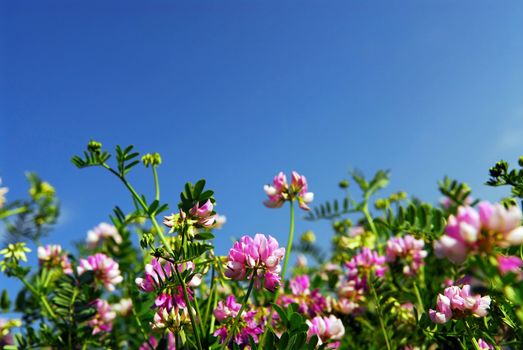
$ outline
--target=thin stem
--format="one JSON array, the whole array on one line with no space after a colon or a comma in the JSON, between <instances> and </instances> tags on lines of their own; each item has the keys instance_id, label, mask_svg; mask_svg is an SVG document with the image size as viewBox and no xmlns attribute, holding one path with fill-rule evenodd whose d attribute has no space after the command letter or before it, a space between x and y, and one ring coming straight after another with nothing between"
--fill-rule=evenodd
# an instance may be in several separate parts
<instances>
[{"instance_id":1,"label":"thin stem","mask_svg":"<svg viewBox=\"0 0 523 350\"><path fill-rule=\"evenodd\" d=\"M28 209L25 205L21 207L5 211L1 213L0 214L0 219L3 219L13 215L24 213L28 211Z\"/></svg>"},{"instance_id":2,"label":"thin stem","mask_svg":"<svg viewBox=\"0 0 523 350\"><path fill-rule=\"evenodd\" d=\"M158 202L160 198L160 188L158 178L157 169L156 171L156 166L153 165L152 168L154 178L155 190L155 198Z\"/></svg>"},{"instance_id":3,"label":"thin stem","mask_svg":"<svg viewBox=\"0 0 523 350\"><path fill-rule=\"evenodd\" d=\"M236 328L242 316L242 314L246 307L251 293L254 285L254 279L256 271L254 269L251 279L247 292L242 303L242 305L235 319L231 329L229 331L227 337L225 341L222 345L222 349L225 349L236 331Z\"/></svg>"},{"instance_id":4,"label":"thin stem","mask_svg":"<svg viewBox=\"0 0 523 350\"><path fill-rule=\"evenodd\" d=\"M292 249L294 230L295 224L294 205L294 201L290 201L290 226L288 239L284 262L281 277L281 284L284 285L284 281L287 268L290 255Z\"/></svg>"},{"instance_id":5,"label":"thin stem","mask_svg":"<svg viewBox=\"0 0 523 350\"><path fill-rule=\"evenodd\" d=\"M371 289L374 299L378 316L380 322L380 326L385 340L386 344L388 350L391 350L390 341L389 343L388 335L386 331L383 319L383 317L380 303L379 302L377 294L374 287L373 283L367 278L371 287Z\"/></svg>"},{"instance_id":6,"label":"thin stem","mask_svg":"<svg viewBox=\"0 0 523 350\"><path fill-rule=\"evenodd\" d=\"M362 211L369 225L372 232L373 232L377 237L378 233L372 218L368 209L368 198L366 198L363 206Z\"/></svg>"},{"instance_id":7,"label":"thin stem","mask_svg":"<svg viewBox=\"0 0 523 350\"><path fill-rule=\"evenodd\" d=\"M421 314L425 312L425 311L422 299L416 281L414 281L413 285L415 294L417 299L418 305L419 303L420 312L418 312L418 316L421 317Z\"/></svg>"}]
</instances>

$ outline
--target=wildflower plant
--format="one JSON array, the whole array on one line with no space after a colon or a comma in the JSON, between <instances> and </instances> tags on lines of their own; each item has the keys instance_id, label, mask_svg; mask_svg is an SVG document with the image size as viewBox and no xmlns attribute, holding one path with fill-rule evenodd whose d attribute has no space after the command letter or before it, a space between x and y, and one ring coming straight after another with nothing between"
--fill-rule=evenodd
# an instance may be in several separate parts
<instances>
[{"instance_id":1,"label":"wildflower plant","mask_svg":"<svg viewBox=\"0 0 523 350\"><path fill-rule=\"evenodd\" d=\"M431 348L472 349L515 349L523 347L523 216L517 202L521 197L522 169L511 170L507 162L498 162L490 171L490 186L511 186L513 196L494 203L476 199L467 185L445 177L438 185L444 200L433 205L400 191L384 192L390 181L389 171L378 171L371 179L356 171L339 183L343 198L314 205L306 176L293 171L289 178L281 171L264 187L266 208L290 207L288 234L283 240L263 233L238 233L225 257L214 251L214 241L221 238L217 230L226 222L217 199L204 180L184 184L178 200L161 197L159 170L163 160L158 153L138 154L133 147L117 147L113 155L98 142L90 141L83 155L71 159L78 168L98 168L108 173L129 192L129 205L116 206L111 214L86 230L86 238L72 246L39 243L59 217L59 205L54 187L33 174L29 175L30 187L28 200L11 200L7 187L0 187L0 216L7 239L0 250L0 271L20 283L20 291L13 301L5 290L0 294L0 309L8 315L0 317L0 349L214 349L427 349ZM317 244L316 235L309 229L294 243L295 209L296 203L310 224L325 219L332 225L332 247L328 251ZM129 180L130 171L149 171L153 188L138 188ZM300 253L295 266L290 266L290 252ZM36 267L27 263L31 254L39 259Z\"/></svg>"}]
</instances>

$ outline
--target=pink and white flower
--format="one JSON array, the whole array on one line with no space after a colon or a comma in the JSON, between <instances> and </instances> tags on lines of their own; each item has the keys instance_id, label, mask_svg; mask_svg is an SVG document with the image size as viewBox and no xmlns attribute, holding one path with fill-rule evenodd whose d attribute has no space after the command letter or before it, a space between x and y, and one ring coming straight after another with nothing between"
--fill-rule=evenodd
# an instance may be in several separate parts
<instances>
[{"instance_id":1,"label":"pink and white flower","mask_svg":"<svg viewBox=\"0 0 523 350\"><path fill-rule=\"evenodd\" d=\"M227 267L225 275L234 280L241 280L254 278L256 287L259 288L263 282L265 288L269 290L273 291L279 286L281 278L280 276L281 268L280 263L284 256L285 252L285 248L280 248L276 239L270 236L268 238L262 234L256 234L254 239L248 236L244 236L238 241L234 243L233 247L229 251Z\"/></svg>"},{"instance_id":2,"label":"pink and white flower","mask_svg":"<svg viewBox=\"0 0 523 350\"><path fill-rule=\"evenodd\" d=\"M106 301L101 299L97 299L94 303L97 312L92 319L88 321L88 325L92 328L92 334L94 335L101 332L110 332L112 329L113 321L116 317L116 312L112 311L110 306Z\"/></svg>"},{"instance_id":3,"label":"pink and white flower","mask_svg":"<svg viewBox=\"0 0 523 350\"><path fill-rule=\"evenodd\" d=\"M435 252L438 257L446 257L453 262L459 264L464 262L470 252L484 251L489 252L496 245L504 248L514 245L519 245L523 243L523 227L521 223L523 216L520 209L514 205L508 209L499 203L493 204L486 202L481 202L478 206L478 210L468 206L462 206L458 208L456 215L449 216L447 225L445 229L445 234L439 240L434 243Z\"/></svg>"},{"instance_id":4,"label":"pink and white flower","mask_svg":"<svg viewBox=\"0 0 523 350\"><path fill-rule=\"evenodd\" d=\"M60 245L47 245L44 247L39 245L37 252L40 266L43 266L47 268L53 268L58 267L62 269L64 273L68 274L72 274L72 269L71 264L67 256Z\"/></svg>"},{"instance_id":5,"label":"pink and white flower","mask_svg":"<svg viewBox=\"0 0 523 350\"><path fill-rule=\"evenodd\" d=\"M464 316L471 315L478 317L483 317L487 315L491 300L489 296L472 295L470 285L464 285L463 287L453 286L445 288L444 294L439 294L437 300L436 310L430 309L429 312L429 316L433 322L442 324L447 322L454 316L459 318Z\"/></svg>"},{"instance_id":6,"label":"pink and white flower","mask_svg":"<svg viewBox=\"0 0 523 350\"><path fill-rule=\"evenodd\" d=\"M345 329L342 321L333 315L327 317L316 316L311 320L307 320L306 322L309 327L307 334L307 338L310 339L313 335L317 335L319 339L318 346L326 342L330 342L327 348L332 349L338 349L340 345L340 342L336 341L341 339L345 333Z\"/></svg>"},{"instance_id":7,"label":"pink and white flower","mask_svg":"<svg viewBox=\"0 0 523 350\"><path fill-rule=\"evenodd\" d=\"M122 238L118 231L116 227L108 223L102 222L91 230L88 231L87 236L86 243L89 248L93 248L97 246L100 242L109 238L110 238L119 246L122 242Z\"/></svg>"},{"instance_id":8,"label":"pink and white flower","mask_svg":"<svg viewBox=\"0 0 523 350\"><path fill-rule=\"evenodd\" d=\"M108 291L115 291L115 285L123 281L123 278L120 272L118 263L109 257L102 253L97 253L97 254L90 256L86 259L80 259L80 263L77 270L80 275L87 271L94 271L95 279L103 283L103 284Z\"/></svg>"},{"instance_id":9,"label":"pink and white flower","mask_svg":"<svg viewBox=\"0 0 523 350\"><path fill-rule=\"evenodd\" d=\"M272 185L265 185L264 190L269 199L263 203L270 208L279 208L288 200L297 200L301 208L305 210L310 210L308 204L312 202L314 198L314 194L308 191L308 184L305 176L299 174L295 171L292 172L290 187L288 184L284 173L280 172L274 177Z\"/></svg>"},{"instance_id":10,"label":"pink and white flower","mask_svg":"<svg viewBox=\"0 0 523 350\"><path fill-rule=\"evenodd\" d=\"M427 251L423 250L424 246L424 241L421 239L416 239L410 235L406 235L403 237L397 237L389 239L387 243L386 254L386 260L389 262L393 262L400 259L404 264L403 271L404 275L409 276L415 275L424 263L424 259L427 255Z\"/></svg>"}]
</instances>

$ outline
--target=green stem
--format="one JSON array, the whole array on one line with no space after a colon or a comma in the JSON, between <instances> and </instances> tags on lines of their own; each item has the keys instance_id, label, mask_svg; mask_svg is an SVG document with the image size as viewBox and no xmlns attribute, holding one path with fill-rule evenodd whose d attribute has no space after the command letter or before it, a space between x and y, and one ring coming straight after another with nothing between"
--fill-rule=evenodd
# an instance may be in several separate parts
<instances>
[{"instance_id":1,"label":"green stem","mask_svg":"<svg viewBox=\"0 0 523 350\"><path fill-rule=\"evenodd\" d=\"M158 202L160 198L160 189L158 177L156 166L153 165L152 168L154 178L155 190L155 198Z\"/></svg>"},{"instance_id":2,"label":"green stem","mask_svg":"<svg viewBox=\"0 0 523 350\"><path fill-rule=\"evenodd\" d=\"M231 329L229 331L227 337L225 341L222 345L222 349L226 349L226 348L232 337L236 331L236 328L239 322L242 317L243 312L247 306L248 301L253 288L254 284L256 269L255 269L251 277L251 281L248 288L247 292L242 303L242 305L235 319Z\"/></svg>"},{"instance_id":3,"label":"green stem","mask_svg":"<svg viewBox=\"0 0 523 350\"><path fill-rule=\"evenodd\" d=\"M425 311L422 299L416 281L414 281L413 285L415 294L417 299L419 309L418 316L419 317L421 317L421 314L425 312Z\"/></svg>"},{"instance_id":4,"label":"green stem","mask_svg":"<svg viewBox=\"0 0 523 350\"><path fill-rule=\"evenodd\" d=\"M362 211L367 221L372 232L373 232L377 237L378 233L372 218L368 209L368 198L366 198L363 206Z\"/></svg>"},{"instance_id":5,"label":"green stem","mask_svg":"<svg viewBox=\"0 0 523 350\"><path fill-rule=\"evenodd\" d=\"M5 211L1 213L0 214L0 220L8 217L14 215L24 213L28 211L28 209L25 205L21 207Z\"/></svg>"},{"instance_id":6,"label":"green stem","mask_svg":"<svg viewBox=\"0 0 523 350\"><path fill-rule=\"evenodd\" d=\"M50 306L47 300L44 295L43 295L38 291L22 277L18 275L18 277L25 286L38 298L39 298L42 304L51 318L56 320L57 316L56 315Z\"/></svg>"},{"instance_id":7,"label":"green stem","mask_svg":"<svg viewBox=\"0 0 523 350\"><path fill-rule=\"evenodd\" d=\"M371 287L371 289L374 299L378 316L380 322L380 326L385 340L387 349L391 350L390 341L389 343L388 335L386 331L383 319L383 317L380 303L379 302L378 297L373 284L372 281L371 282L369 278L367 278Z\"/></svg>"},{"instance_id":8,"label":"green stem","mask_svg":"<svg viewBox=\"0 0 523 350\"><path fill-rule=\"evenodd\" d=\"M288 240L283 267L281 277L281 285L284 286L284 281L290 255L292 248L294 232L295 222L294 205L294 201L290 201L290 226ZM276 293L278 294L278 290Z\"/></svg>"}]
</instances>

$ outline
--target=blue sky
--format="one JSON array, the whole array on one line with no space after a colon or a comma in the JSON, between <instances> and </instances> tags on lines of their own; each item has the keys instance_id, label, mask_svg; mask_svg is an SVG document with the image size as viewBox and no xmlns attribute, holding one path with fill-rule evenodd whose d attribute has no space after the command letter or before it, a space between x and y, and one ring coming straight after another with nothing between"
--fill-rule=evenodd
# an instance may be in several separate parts
<instances>
[{"instance_id":1,"label":"blue sky","mask_svg":"<svg viewBox=\"0 0 523 350\"><path fill-rule=\"evenodd\" d=\"M264 209L262 188L280 169L288 173L294 169L307 176L318 203L338 195L337 183L353 167L370 174L381 167L392 171L391 190L405 190L428 201L438 201L437 183L445 174L470 183L476 197L498 199L507 192L484 187L490 165L502 158L515 162L523 150L523 3L519 1L415 1L148 1L32 1L2 2L0 6L0 175L10 189L9 198L25 197L27 189L23 173L31 169L56 186L65 214L47 242L67 243L84 238L88 229L105 220L115 204L129 208L130 198L117 180L98 169L77 170L69 161L92 137L111 150L117 144L134 144L141 152L161 152L164 162L160 171L163 200L175 207L184 182L206 178L218 201L217 210L229 218L216 240L218 252L224 254L230 246L230 237L263 232L285 240L288 227L288 210ZM149 172L140 169L130 177L143 194L153 191ZM310 224L302 221L297 224L297 235L311 227L328 246L329 224Z\"/></svg>"}]
</instances>

